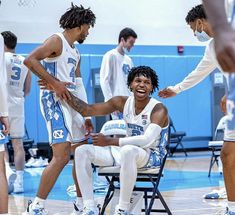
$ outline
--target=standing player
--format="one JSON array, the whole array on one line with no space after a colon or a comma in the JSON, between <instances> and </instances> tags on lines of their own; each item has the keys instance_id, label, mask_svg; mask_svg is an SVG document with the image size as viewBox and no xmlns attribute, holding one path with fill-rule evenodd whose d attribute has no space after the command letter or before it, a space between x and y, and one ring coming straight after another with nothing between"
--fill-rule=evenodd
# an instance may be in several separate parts
<instances>
[{"instance_id":1,"label":"standing player","mask_svg":"<svg viewBox=\"0 0 235 215\"><path fill-rule=\"evenodd\" d=\"M231 23L229 23L225 12L225 0L217 0L209 1L203 0L207 14L213 30L215 34L215 49L217 58L223 70L229 74L226 74L227 84L227 101L226 106L228 115L228 119L227 124L225 131L225 135L223 147L221 153L221 157L223 165L223 171L228 201L228 204L224 215L235 215L235 29L235 2L226 0L227 6L227 12L228 18L231 18Z\"/></svg>"},{"instance_id":2,"label":"standing player","mask_svg":"<svg viewBox=\"0 0 235 215\"><path fill-rule=\"evenodd\" d=\"M7 215L8 209L8 189L6 175L5 170L4 153L4 149L5 149L4 145L7 141L7 137L6 136L9 132L8 112L7 94L6 77L5 61L4 52L4 41L1 35L0 36L0 73L1 77L0 90L0 100L1 98L0 107L0 185L1 189L0 196L0 214Z\"/></svg>"},{"instance_id":3,"label":"standing player","mask_svg":"<svg viewBox=\"0 0 235 215\"><path fill-rule=\"evenodd\" d=\"M15 48L17 44L17 39L16 35L9 31L5 31L1 33L4 39L5 49L5 55L7 74L8 100L9 112L10 134L12 144L14 151L14 161L16 172L17 177L14 183L14 188L13 192L18 193L24 192L23 183L23 179L25 159L25 153L23 145L23 139L25 132L24 127L25 121L24 104L25 96L29 94L31 85L31 73L23 63L25 58L23 56L15 54ZM9 157L8 160L8 166L9 164Z\"/></svg>"},{"instance_id":4,"label":"standing player","mask_svg":"<svg viewBox=\"0 0 235 215\"><path fill-rule=\"evenodd\" d=\"M177 95L177 94L194 86L197 84L210 74L214 69L218 68L223 71L216 59L216 55L214 47L214 29L208 20L204 10L203 5L199 5L190 10L187 16L186 20L194 32L195 35L202 40L208 40L211 38L206 48L203 58L198 65L195 70L188 75L183 81L174 86L167 87L159 92L159 96L165 98L171 97ZM228 91L227 93L227 109L228 119L227 124L225 128L224 141L223 147L221 153L221 158L223 165L223 171L225 182L229 203L226 214L235 214L235 155L234 157L235 149L235 95L235 74L229 74L224 73L226 79ZM224 6L220 8L224 11Z\"/></svg>"},{"instance_id":5,"label":"standing player","mask_svg":"<svg viewBox=\"0 0 235 215\"><path fill-rule=\"evenodd\" d=\"M53 151L53 157L51 161L44 171L43 171L37 195L32 204L29 205L25 213L26 214L47 214L44 208L45 200L53 187L60 173L63 169L70 159L70 155L71 145L76 137L80 134L79 138L83 138L85 133L83 128L84 122L83 117L67 105L65 101L71 98L69 91L84 99L86 95L82 81L79 67L80 55L74 45L75 42L83 43L89 33L89 28L94 26L96 17L90 9L86 9L82 6L73 5L73 4L61 17L59 22L64 31L53 35L46 40L43 44L32 52L25 61L25 65L40 78L52 86L55 93L45 90L41 90L41 109L46 122L49 136L49 140ZM87 129L90 131L92 127L91 123L87 123ZM62 82L71 82L66 88ZM73 126L77 123L80 128L76 127L75 131ZM81 198L77 198L77 203L81 203ZM79 192L79 188L77 188L77 192ZM77 211L77 215L81 212ZM77 86L80 89L76 90ZM75 80L77 76L77 81Z\"/></svg>"},{"instance_id":6,"label":"standing player","mask_svg":"<svg viewBox=\"0 0 235 215\"><path fill-rule=\"evenodd\" d=\"M125 28L119 32L118 45L116 48L109 51L103 56L100 72L100 82L101 88L104 96L105 102L115 96L129 96L130 92L126 85L128 73L133 66L133 63L131 59L127 54L131 49L134 45L137 35L133 29L129 28ZM123 116L117 111L111 114L112 119L119 119Z\"/></svg>"},{"instance_id":7,"label":"standing player","mask_svg":"<svg viewBox=\"0 0 235 215\"><path fill-rule=\"evenodd\" d=\"M131 69L128 78L127 84L133 95L128 97L124 96L117 96L112 98L106 102L90 105L77 98L72 95L72 100L67 101L73 108L84 116L92 116L105 115L117 110L121 112L127 125L127 137L122 138L106 137L101 134L93 134L92 139L93 145L87 144L77 147L75 152L76 168L77 177L82 194L84 203L84 210L83 215L99 215L94 201L92 181L92 169L91 164L102 166L111 166L115 165L120 166L120 195L119 202L115 211L115 215L128 215L129 211L131 195L136 181L137 173L137 168L148 167L157 167L160 165L162 156L166 154L165 145L165 139L167 134L168 118L167 110L163 104L150 96L158 86L158 78L154 70L146 66L141 66Z\"/></svg>"}]
</instances>

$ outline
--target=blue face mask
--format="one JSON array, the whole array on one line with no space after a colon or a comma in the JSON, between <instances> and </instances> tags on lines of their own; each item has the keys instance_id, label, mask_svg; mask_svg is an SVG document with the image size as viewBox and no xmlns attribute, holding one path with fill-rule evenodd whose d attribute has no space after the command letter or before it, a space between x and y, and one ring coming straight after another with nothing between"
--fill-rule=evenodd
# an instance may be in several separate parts
<instances>
[{"instance_id":1,"label":"blue face mask","mask_svg":"<svg viewBox=\"0 0 235 215\"><path fill-rule=\"evenodd\" d=\"M124 54L128 54L129 52L127 48L123 47L122 47Z\"/></svg>"},{"instance_id":2,"label":"blue face mask","mask_svg":"<svg viewBox=\"0 0 235 215\"><path fill-rule=\"evenodd\" d=\"M205 42L209 40L210 39L212 38L204 31L200 32L197 31L197 30L193 33L195 33L195 35L200 42Z\"/></svg>"},{"instance_id":3,"label":"blue face mask","mask_svg":"<svg viewBox=\"0 0 235 215\"><path fill-rule=\"evenodd\" d=\"M202 30L200 33L197 29L197 23L196 25L196 29L194 33L197 38L200 42L204 42L208 41L211 37L203 30L203 24L202 26Z\"/></svg>"}]
</instances>

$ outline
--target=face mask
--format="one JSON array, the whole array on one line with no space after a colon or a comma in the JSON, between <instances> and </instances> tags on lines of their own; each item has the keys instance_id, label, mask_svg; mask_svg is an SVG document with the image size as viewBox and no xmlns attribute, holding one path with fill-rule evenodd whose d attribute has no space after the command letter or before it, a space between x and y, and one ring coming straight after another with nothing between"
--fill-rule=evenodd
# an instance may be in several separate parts
<instances>
[{"instance_id":1,"label":"face mask","mask_svg":"<svg viewBox=\"0 0 235 215\"><path fill-rule=\"evenodd\" d=\"M195 33L195 35L200 42L205 42L209 40L210 38L210 37L203 29L203 27L201 32L197 31L197 27L196 25L196 29L194 33Z\"/></svg>"},{"instance_id":2,"label":"face mask","mask_svg":"<svg viewBox=\"0 0 235 215\"><path fill-rule=\"evenodd\" d=\"M129 52L127 48L123 47L122 47L124 54L128 54Z\"/></svg>"},{"instance_id":3,"label":"face mask","mask_svg":"<svg viewBox=\"0 0 235 215\"><path fill-rule=\"evenodd\" d=\"M205 31L199 32L196 30L195 33L195 35L200 42L204 42L209 40L210 38L210 37Z\"/></svg>"}]
</instances>

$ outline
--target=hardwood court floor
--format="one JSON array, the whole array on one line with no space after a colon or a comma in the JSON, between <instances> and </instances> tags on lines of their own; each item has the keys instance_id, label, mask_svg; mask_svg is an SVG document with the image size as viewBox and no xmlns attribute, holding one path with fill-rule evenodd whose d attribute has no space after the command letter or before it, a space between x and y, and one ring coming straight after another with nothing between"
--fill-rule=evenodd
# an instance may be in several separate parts
<instances>
[{"instance_id":1,"label":"hardwood court floor","mask_svg":"<svg viewBox=\"0 0 235 215\"><path fill-rule=\"evenodd\" d=\"M216 166L213 170L210 178L207 177L210 157L210 152L196 152L198 153L189 152L189 156L187 158L183 156L183 154L178 153L173 157L168 159L165 167L164 176L161 181L160 190L164 197L173 215L207 215L211 214L212 215L217 214L217 212L224 209L224 204L226 200L207 200L203 199L203 195L213 190L223 187L223 177L217 171ZM68 185L72 184L71 171L71 165L68 165L63 172L52 191L46 204L46 207L50 214L54 214L69 215L73 209L72 201L73 199L67 195L66 190ZM9 200L9 214L14 215L20 215L24 210L28 199L34 197L39 183L40 174L36 175L25 175L25 191L24 195L10 195ZM98 196L100 202L103 196ZM157 199L155 204L159 206ZM159 215L164 213L158 213Z\"/></svg>"}]
</instances>

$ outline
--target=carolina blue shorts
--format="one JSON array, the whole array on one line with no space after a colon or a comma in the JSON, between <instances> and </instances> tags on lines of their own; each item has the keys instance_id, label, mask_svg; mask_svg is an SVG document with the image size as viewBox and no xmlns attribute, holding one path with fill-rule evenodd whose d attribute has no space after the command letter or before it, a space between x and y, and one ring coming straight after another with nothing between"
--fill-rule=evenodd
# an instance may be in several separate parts
<instances>
[{"instance_id":1,"label":"carolina blue shorts","mask_svg":"<svg viewBox=\"0 0 235 215\"><path fill-rule=\"evenodd\" d=\"M84 118L77 112L73 109L65 102L59 99L52 93L45 90L41 92L41 111L45 119L48 132L49 140L50 144L62 143L67 142L75 143L84 140L85 134L84 122L85 122Z\"/></svg>"}]
</instances>

